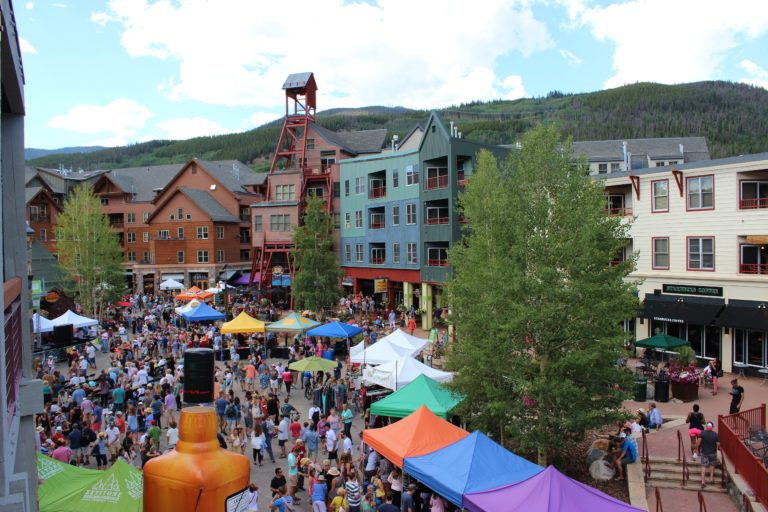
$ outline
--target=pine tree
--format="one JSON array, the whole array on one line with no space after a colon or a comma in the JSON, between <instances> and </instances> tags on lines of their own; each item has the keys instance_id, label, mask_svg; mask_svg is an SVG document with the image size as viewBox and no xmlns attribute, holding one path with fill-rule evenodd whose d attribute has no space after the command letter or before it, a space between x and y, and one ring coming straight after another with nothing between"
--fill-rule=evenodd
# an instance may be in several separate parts
<instances>
[{"instance_id":1,"label":"pine tree","mask_svg":"<svg viewBox=\"0 0 768 512\"><path fill-rule=\"evenodd\" d=\"M95 317L102 305L115 299L124 291L125 285L121 264L122 258L122 251L116 234L102 211L99 198L94 194L91 186L87 184L74 189L66 201L56 229L57 245L60 266L68 277L74 284L74 291L84 314Z\"/></svg>"},{"instance_id":2,"label":"pine tree","mask_svg":"<svg viewBox=\"0 0 768 512\"><path fill-rule=\"evenodd\" d=\"M325 210L321 199L310 196L307 201L302 225L294 229L294 259L296 270L293 285L294 302L297 308L312 310L322 314L323 309L334 306L341 292L340 285L342 274L333 246L332 218Z\"/></svg>"},{"instance_id":3,"label":"pine tree","mask_svg":"<svg viewBox=\"0 0 768 512\"><path fill-rule=\"evenodd\" d=\"M637 302L634 285L625 280L634 262L610 265L616 254L626 245L628 226L615 217L606 216L603 186L588 176L585 163L571 160L570 141L562 146L558 130L539 126L524 136L521 150L515 150L501 167L489 152L480 152L477 169L460 201L471 232L448 253L455 273L448 292L458 335L448 360L449 368L459 371L452 385L467 396L461 406L463 415L472 424L520 450L537 453L541 465L571 442L583 439L585 431L622 418L620 407L629 385L629 374L614 364L622 356L623 320L635 317Z\"/></svg>"}]
</instances>

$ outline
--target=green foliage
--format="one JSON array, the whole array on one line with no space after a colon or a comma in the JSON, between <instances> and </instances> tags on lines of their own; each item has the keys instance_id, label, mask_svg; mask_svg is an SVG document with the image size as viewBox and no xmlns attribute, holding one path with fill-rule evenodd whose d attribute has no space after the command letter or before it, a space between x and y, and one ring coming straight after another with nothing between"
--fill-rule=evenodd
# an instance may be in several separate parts
<instances>
[{"instance_id":1,"label":"green foliage","mask_svg":"<svg viewBox=\"0 0 768 512\"><path fill-rule=\"evenodd\" d=\"M293 286L295 304L298 309L308 309L319 312L336 304L340 294L340 284L342 273L333 246L332 218L324 209L324 203L321 199L310 196L307 201L303 225L295 227L293 239L295 248L293 255L296 268Z\"/></svg>"},{"instance_id":2,"label":"green foliage","mask_svg":"<svg viewBox=\"0 0 768 512\"><path fill-rule=\"evenodd\" d=\"M125 284L121 265L122 251L115 233L102 209L99 198L94 194L91 186L87 184L74 189L65 202L62 213L58 216L58 224L55 229L60 266L68 278L74 282L74 290L85 314L95 316L99 305L115 300L124 292Z\"/></svg>"},{"instance_id":3,"label":"green foliage","mask_svg":"<svg viewBox=\"0 0 768 512\"><path fill-rule=\"evenodd\" d=\"M447 288L458 340L449 356L448 365L458 373L452 385L468 397L462 404L462 413L473 426L511 441L518 450L539 452L540 462L583 437L585 431L621 418L620 408L630 376L613 363L622 356L623 335L621 321L635 316L637 301L634 286L623 281L633 267L632 260L613 267L609 263L626 242L629 227L617 218L605 216L602 185L589 178L584 163L562 156L559 131L551 127L538 127L524 136L521 151L514 151L500 167L490 152L480 152L477 170L460 202L470 229L464 243L456 245L448 254L455 273Z\"/></svg>"},{"instance_id":4,"label":"green foliage","mask_svg":"<svg viewBox=\"0 0 768 512\"><path fill-rule=\"evenodd\" d=\"M671 361L675 364L681 366L687 366L692 362L696 360L696 355L695 351L690 345L686 345L679 347L675 348L676 354L671 357Z\"/></svg>"},{"instance_id":5,"label":"green foliage","mask_svg":"<svg viewBox=\"0 0 768 512\"><path fill-rule=\"evenodd\" d=\"M759 87L725 82L702 82L677 85L640 83L609 90L582 94L564 94L554 90L544 98L479 101L437 110L446 121L456 121L464 138L489 144L511 144L540 122L556 123L563 133L577 140L591 140L660 137L706 136L712 158L768 151L768 91ZM31 165L46 167L63 166L91 170L185 162L195 157L210 159L236 159L249 164L270 161L279 136L282 120L278 120L244 133L195 138L184 141L155 141L89 153L52 155L32 160ZM417 123L424 124L428 116L427 111L380 107L366 107L358 109L334 109L318 114L318 124L335 131L386 128L390 137L394 134L404 137Z\"/></svg>"}]
</instances>

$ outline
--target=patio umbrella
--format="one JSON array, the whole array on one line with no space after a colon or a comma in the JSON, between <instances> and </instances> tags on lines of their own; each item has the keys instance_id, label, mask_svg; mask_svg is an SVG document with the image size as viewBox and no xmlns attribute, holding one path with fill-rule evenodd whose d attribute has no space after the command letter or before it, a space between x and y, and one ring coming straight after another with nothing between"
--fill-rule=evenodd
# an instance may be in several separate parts
<instances>
[{"instance_id":1,"label":"patio umbrella","mask_svg":"<svg viewBox=\"0 0 768 512\"><path fill-rule=\"evenodd\" d=\"M647 348L662 350L670 350L676 347L684 346L690 343L686 340L675 337L663 333L659 333L651 337L641 340L635 343L636 347Z\"/></svg>"},{"instance_id":2,"label":"patio umbrella","mask_svg":"<svg viewBox=\"0 0 768 512\"><path fill-rule=\"evenodd\" d=\"M294 362L289 365L289 370L300 371L331 371L336 368L337 364L333 361L321 358L315 356L311 356Z\"/></svg>"}]
</instances>

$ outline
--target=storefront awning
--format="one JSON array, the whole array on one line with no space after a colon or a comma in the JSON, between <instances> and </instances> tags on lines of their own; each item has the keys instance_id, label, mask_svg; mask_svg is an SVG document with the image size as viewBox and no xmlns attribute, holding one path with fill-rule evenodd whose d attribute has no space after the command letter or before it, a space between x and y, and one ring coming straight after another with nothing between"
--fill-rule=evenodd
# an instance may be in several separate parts
<instances>
[{"instance_id":1,"label":"storefront awning","mask_svg":"<svg viewBox=\"0 0 768 512\"><path fill-rule=\"evenodd\" d=\"M728 304L717 319L714 325L725 327L762 331L768 331L768 302L747 301L739 300L730 300Z\"/></svg>"},{"instance_id":2,"label":"storefront awning","mask_svg":"<svg viewBox=\"0 0 768 512\"><path fill-rule=\"evenodd\" d=\"M161 276L162 280L167 280L172 279L180 282L184 282L184 273L162 273Z\"/></svg>"},{"instance_id":3,"label":"storefront awning","mask_svg":"<svg viewBox=\"0 0 768 512\"><path fill-rule=\"evenodd\" d=\"M661 321L699 325L710 325L724 307L724 300L694 297L687 297L675 295L664 295L646 294L643 310L641 314L642 317Z\"/></svg>"}]
</instances>

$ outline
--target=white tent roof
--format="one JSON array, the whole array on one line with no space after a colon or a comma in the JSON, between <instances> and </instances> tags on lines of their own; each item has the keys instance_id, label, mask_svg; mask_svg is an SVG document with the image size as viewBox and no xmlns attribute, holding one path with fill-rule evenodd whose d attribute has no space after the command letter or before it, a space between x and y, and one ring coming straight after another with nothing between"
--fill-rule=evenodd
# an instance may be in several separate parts
<instances>
[{"instance_id":1,"label":"white tent roof","mask_svg":"<svg viewBox=\"0 0 768 512\"><path fill-rule=\"evenodd\" d=\"M363 372L363 381L369 384L376 384L394 390L401 388L416 379L419 375L424 374L438 382L450 382L453 378L452 372L445 372L428 366L411 357L407 357L379 365L375 367L366 367Z\"/></svg>"},{"instance_id":2,"label":"white tent roof","mask_svg":"<svg viewBox=\"0 0 768 512\"><path fill-rule=\"evenodd\" d=\"M364 350L365 350L365 342L364 340L359 343L355 345L350 348L350 357L353 357L359 354Z\"/></svg>"},{"instance_id":3,"label":"white tent roof","mask_svg":"<svg viewBox=\"0 0 768 512\"><path fill-rule=\"evenodd\" d=\"M200 305L200 301L193 299L188 303L182 306L175 308L175 312L180 315L187 313L195 309Z\"/></svg>"},{"instance_id":4,"label":"white tent roof","mask_svg":"<svg viewBox=\"0 0 768 512\"><path fill-rule=\"evenodd\" d=\"M355 355L351 355L350 359L352 363L359 363L373 365L378 365L417 354L420 350L401 346L383 340L377 342L365 349L359 352Z\"/></svg>"},{"instance_id":5,"label":"white tent roof","mask_svg":"<svg viewBox=\"0 0 768 512\"><path fill-rule=\"evenodd\" d=\"M52 327L67 325L71 325L75 328L80 328L99 324L97 320L78 315L70 310L67 310L65 313L51 321Z\"/></svg>"},{"instance_id":6,"label":"white tent roof","mask_svg":"<svg viewBox=\"0 0 768 512\"><path fill-rule=\"evenodd\" d=\"M35 333L41 333L52 332L54 327L52 321L45 317L40 316L37 312L33 316L33 329ZM39 324L39 331L38 328L38 322Z\"/></svg>"},{"instance_id":7,"label":"white tent roof","mask_svg":"<svg viewBox=\"0 0 768 512\"><path fill-rule=\"evenodd\" d=\"M173 279L167 279L160 284L160 290L182 290L186 288L184 284L177 281Z\"/></svg>"},{"instance_id":8,"label":"white tent roof","mask_svg":"<svg viewBox=\"0 0 768 512\"><path fill-rule=\"evenodd\" d=\"M380 339L378 342L386 341L398 346L409 348L417 351L417 354L430 340L410 335L403 330L397 329L390 334Z\"/></svg>"}]
</instances>

